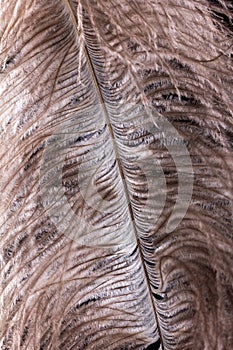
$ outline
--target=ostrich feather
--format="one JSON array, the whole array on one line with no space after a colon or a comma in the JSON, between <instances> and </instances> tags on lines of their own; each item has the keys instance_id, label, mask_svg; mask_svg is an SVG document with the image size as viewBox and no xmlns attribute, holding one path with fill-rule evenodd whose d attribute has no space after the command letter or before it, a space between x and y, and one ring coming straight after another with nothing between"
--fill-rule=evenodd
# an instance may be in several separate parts
<instances>
[{"instance_id":1,"label":"ostrich feather","mask_svg":"<svg viewBox=\"0 0 233 350\"><path fill-rule=\"evenodd\" d=\"M233 141L232 58L231 1L191 0L132 0L47 0L1 0L0 36L1 40L0 55L0 185L1 197L0 208L1 290L0 339L1 349L80 350L119 349L201 350L206 349L229 350L233 348L233 309L232 154Z\"/></svg>"}]
</instances>

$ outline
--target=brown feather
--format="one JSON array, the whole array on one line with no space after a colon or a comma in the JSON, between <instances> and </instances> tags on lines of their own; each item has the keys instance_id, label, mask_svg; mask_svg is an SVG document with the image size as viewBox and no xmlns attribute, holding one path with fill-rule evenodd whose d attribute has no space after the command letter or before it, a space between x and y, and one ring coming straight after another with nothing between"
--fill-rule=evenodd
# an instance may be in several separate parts
<instances>
[{"instance_id":1,"label":"brown feather","mask_svg":"<svg viewBox=\"0 0 233 350\"><path fill-rule=\"evenodd\" d=\"M232 113L232 6L230 1L184 0L149 1L133 0L49 0L45 2L38 0L2 0L0 27L1 48L0 57L0 190L2 195L0 205L0 250L1 286L0 343L2 349L98 350L143 349L154 343L154 349L193 350L213 349L226 350L233 348L233 307L232 156L233 140Z\"/></svg>"}]
</instances>

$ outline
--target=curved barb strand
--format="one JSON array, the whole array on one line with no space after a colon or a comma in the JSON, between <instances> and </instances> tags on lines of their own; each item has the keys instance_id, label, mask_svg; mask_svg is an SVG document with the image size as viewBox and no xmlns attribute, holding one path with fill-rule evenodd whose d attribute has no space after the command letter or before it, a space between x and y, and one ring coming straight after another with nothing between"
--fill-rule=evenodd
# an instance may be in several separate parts
<instances>
[{"instance_id":1,"label":"curved barb strand","mask_svg":"<svg viewBox=\"0 0 233 350\"><path fill-rule=\"evenodd\" d=\"M139 125L135 123L135 113L140 116L140 127L145 129L151 138L159 136L161 144L166 147L176 166L178 177L178 196L173 210L166 227L167 232L174 231L184 217L190 204L193 187L193 172L191 160L186 146L177 131L167 119L156 115L151 111L147 111L141 106L134 106L128 105L121 108L121 118L114 118L111 125L103 121L103 106L99 105L85 110L75 118L64 121L48 140L43 156L40 171L40 193L43 205L50 218L60 232L82 245L117 248L127 245L136 244L135 230L139 229L149 233L159 219L164 209L167 189L165 176L160 162L152 151L149 143L143 142L139 144L134 135L134 140L128 138L129 131L138 129ZM75 175L79 196L79 202L93 215L86 215L83 209L76 212L68 201L63 182L63 169L71 151L73 155L72 159L77 159L78 167ZM127 168L135 169L135 174L140 172L140 177L144 177L144 190L147 194L140 203L141 207L137 209L137 202L132 210L134 199L134 183L130 181ZM100 113L99 121L91 124L91 119L96 113ZM145 209L146 216L143 221L137 213L142 211L143 206ZM125 139L118 135L117 130L127 130ZM114 106L107 106L107 110L114 114ZM116 113L120 113L118 106Z\"/></svg>"},{"instance_id":2,"label":"curved barb strand","mask_svg":"<svg viewBox=\"0 0 233 350\"><path fill-rule=\"evenodd\" d=\"M169 233L175 230L180 223L183 219L189 207L191 201L193 190L193 185L194 177L191 158L187 148L183 140L178 132L174 126L164 117L156 116L152 115L154 122L162 132L163 136L161 139L161 143L166 147L175 164L178 175L178 195L175 206L166 226L166 232Z\"/></svg>"}]
</instances>

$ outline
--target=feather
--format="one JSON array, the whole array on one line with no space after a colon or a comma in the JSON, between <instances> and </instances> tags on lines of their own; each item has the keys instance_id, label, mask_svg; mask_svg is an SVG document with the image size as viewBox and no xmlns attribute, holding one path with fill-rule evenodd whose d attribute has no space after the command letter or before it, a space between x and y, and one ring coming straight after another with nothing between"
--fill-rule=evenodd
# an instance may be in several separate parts
<instances>
[{"instance_id":1,"label":"feather","mask_svg":"<svg viewBox=\"0 0 233 350\"><path fill-rule=\"evenodd\" d=\"M1 48L0 53L0 188L2 195L0 206L1 331L0 342L2 350L11 349L70 349L155 349L164 350L229 349L233 348L232 180L232 113L232 6L229 1L185 0L147 1L111 0L3 1L0 25Z\"/></svg>"}]
</instances>

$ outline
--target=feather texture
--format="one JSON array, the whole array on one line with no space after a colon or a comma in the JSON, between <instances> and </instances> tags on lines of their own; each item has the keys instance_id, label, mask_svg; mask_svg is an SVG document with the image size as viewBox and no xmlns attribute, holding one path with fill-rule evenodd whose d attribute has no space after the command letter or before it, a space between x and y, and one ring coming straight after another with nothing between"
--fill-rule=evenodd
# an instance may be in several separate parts
<instances>
[{"instance_id":1,"label":"feather texture","mask_svg":"<svg viewBox=\"0 0 233 350\"><path fill-rule=\"evenodd\" d=\"M49 0L45 2L38 0L2 0L0 32L1 42L0 99L0 188L2 195L0 206L1 261L1 349L70 349L144 349L152 343L154 349L211 349L224 350L233 348L233 316L232 149L232 50L231 3L227 1L187 0L148 1L110 0Z\"/></svg>"}]
</instances>

